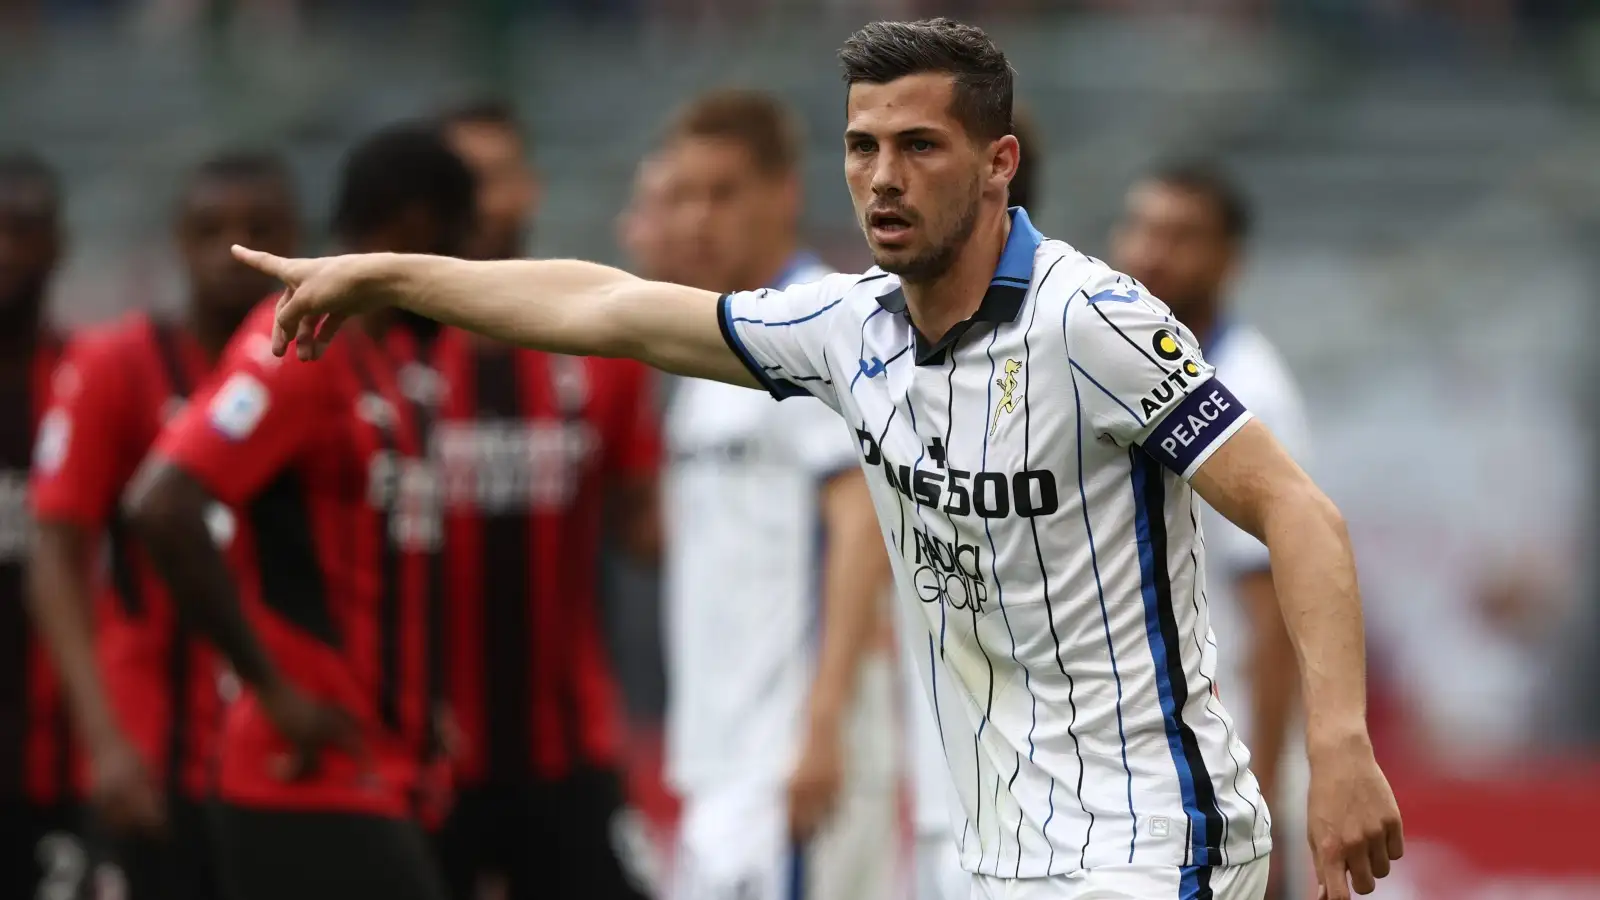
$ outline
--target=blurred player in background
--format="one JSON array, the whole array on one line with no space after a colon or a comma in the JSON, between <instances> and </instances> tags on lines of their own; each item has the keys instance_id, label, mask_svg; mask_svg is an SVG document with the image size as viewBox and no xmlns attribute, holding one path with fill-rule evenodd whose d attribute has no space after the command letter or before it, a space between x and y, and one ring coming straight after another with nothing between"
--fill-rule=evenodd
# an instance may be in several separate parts
<instances>
[{"instance_id":1,"label":"blurred player in background","mask_svg":"<svg viewBox=\"0 0 1600 900\"><path fill-rule=\"evenodd\" d=\"M863 899L892 897L900 854L888 677L882 666L864 670L890 574L865 481L855 465L855 443L831 410L814 400L782 408L759 391L690 378L676 387L666 421L671 458L665 501L667 535L668 771L684 803L672 896L685 900L715 900L722 897ZM762 93L731 91L705 95L678 114L659 159L671 178L666 214L682 227L685 273L694 283L722 291L751 290L819 280L831 271L797 244L801 208L800 143L790 112Z\"/></svg>"},{"instance_id":2,"label":"blurred player in background","mask_svg":"<svg viewBox=\"0 0 1600 900\"><path fill-rule=\"evenodd\" d=\"M1304 462L1310 441L1300 392L1281 356L1266 337L1228 309L1227 290L1241 266L1250 224L1250 207L1240 188L1221 170L1205 163L1183 162L1154 169L1131 188L1112 240L1112 265L1143 283L1198 337L1204 356L1241 401L1268 425L1292 455ZM1290 890L1289 872L1296 883L1310 879L1301 850L1308 776L1303 744L1293 737L1298 683L1297 664L1275 593L1267 548L1206 505L1202 519L1210 566L1206 585L1217 634L1241 636L1220 646L1217 683L1252 754L1252 768L1278 821L1273 884L1276 891Z\"/></svg>"},{"instance_id":3,"label":"blurred player in background","mask_svg":"<svg viewBox=\"0 0 1600 900\"><path fill-rule=\"evenodd\" d=\"M449 144L474 172L478 185L478 223L469 249L474 256L489 259L508 259L523 256L541 196L540 182L529 160L529 148L512 108L503 102L484 100L449 110L441 119Z\"/></svg>"},{"instance_id":4,"label":"blurred player in background","mask_svg":"<svg viewBox=\"0 0 1600 900\"><path fill-rule=\"evenodd\" d=\"M603 514L609 499L618 510L619 536L636 558L656 553L655 498L659 445L648 369L634 361L561 356L529 351L447 329L433 358L447 390L436 444L443 475L453 707L464 738L459 761L460 796L438 842L455 897L471 900L487 873L505 877L509 899L604 900L642 897L625 875L613 840L614 821L623 801L618 773L621 707L601 628L598 586ZM486 103L444 117L448 141L478 174L480 215L476 251L492 258L519 255L539 196L523 138L508 108Z\"/></svg>"},{"instance_id":5,"label":"blurred player in background","mask_svg":"<svg viewBox=\"0 0 1600 900\"><path fill-rule=\"evenodd\" d=\"M619 217L617 231L618 239L635 269L642 277L673 283L688 283L696 274L691 267L693 259L687 248L692 238L681 219L692 211L689 204L682 202L673 169L664 152L659 150L645 157L639 164L628 205Z\"/></svg>"},{"instance_id":6,"label":"blurred player in background","mask_svg":"<svg viewBox=\"0 0 1600 900\"><path fill-rule=\"evenodd\" d=\"M35 642L25 603L26 562L33 525L27 502L27 479L36 433L46 406L62 342L45 324L45 297L62 250L61 197L57 176L42 160L30 154L0 155L0 896L26 898L39 895L72 898L84 882L88 859L76 835L73 749L68 718L45 646Z\"/></svg>"},{"instance_id":7,"label":"blurred player in background","mask_svg":"<svg viewBox=\"0 0 1600 900\"><path fill-rule=\"evenodd\" d=\"M164 585L134 545L120 509L120 497L159 432L209 374L237 326L275 286L231 258L230 245L255 240L290 249L296 247L297 217L293 185L286 165L275 156L242 151L213 157L190 174L178 208L175 233L190 293L182 315L171 320L142 312L74 338L60 367L34 459L32 503L39 526L31 570L33 614L53 649L89 764L89 790L96 827L133 900L200 900L221 896L202 803L211 796L213 755L221 713L217 662L211 651L182 626ZM208 523L240 580L254 578L231 512L217 507ZM102 571L100 553L109 538L109 568Z\"/></svg>"},{"instance_id":8,"label":"blurred player in background","mask_svg":"<svg viewBox=\"0 0 1600 900\"><path fill-rule=\"evenodd\" d=\"M437 677L429 637L437 621L430 570L440 533L423 398L402 377L402 359L385 347L390 317L377 314L351 326L323 369L273 358L267 341L273 305L266 302L230 342L211 384L166 427L131 492L134 523L181 607L252 689L229 709L222 741L217 832L226 885L238 900L341 900L352 897L440 900L448 895L414 819L421 776L432 756ZM431 127L403 125L382 131L359 144L344 163L333 219L335 237L348 250L451 254L463 252L474 222L474 177ZM247 622L236 586L206 529L206 510L217 501L244 511L257 547L261 615Z\"/></svg>"}]
</instances>

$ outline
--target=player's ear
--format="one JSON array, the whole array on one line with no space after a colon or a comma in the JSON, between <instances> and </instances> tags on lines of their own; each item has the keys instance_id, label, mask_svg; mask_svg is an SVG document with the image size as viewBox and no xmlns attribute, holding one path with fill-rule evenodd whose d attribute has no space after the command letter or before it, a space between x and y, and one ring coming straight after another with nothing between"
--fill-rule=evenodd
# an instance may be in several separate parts
<instances>
[{"instance_id":1,"label":"player's ear","mask_svg":"<svg viewBox=\"0 0 1600 900\"><path fill-rule=\"evenodd\" d=\"M990 144L990 155L991 177L1001 181L1008 186L1016 174L1020 163L1020 146L1016 136L1007 134Z\"/></svg>"}]
</instances>

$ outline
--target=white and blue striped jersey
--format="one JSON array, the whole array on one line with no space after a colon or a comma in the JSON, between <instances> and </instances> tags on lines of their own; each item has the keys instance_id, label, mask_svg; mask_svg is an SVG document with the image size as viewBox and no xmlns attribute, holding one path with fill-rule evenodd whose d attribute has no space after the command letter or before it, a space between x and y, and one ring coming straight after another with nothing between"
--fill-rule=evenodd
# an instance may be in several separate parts
<instances>
[{"instance_id":1,"label":"white and blue striped jersey","mask_svg":"<svg viewBox=\"0 0 1600 900\"><path fill-rule=\"evenodd\" d=\"M882 271L834 276L787 290L730 294L721 300L720 323L729 345L775 397L815 394L853 428L895 572L899 607L923 631L921 670L961 806L959 843L964 869L1002 877L1039 877L1116 864L1196 866L1243 864L1270 851L1270 822L1242 745L1212 689L1216 658L1204 596L1198 501L1185 480L1251 417L1203 360L1192 335L1136 283L1061 242L1043 239L1019 208L991 284L975 314L935 343L915 331L896 277Z\"/></svg>"}]
</instances>

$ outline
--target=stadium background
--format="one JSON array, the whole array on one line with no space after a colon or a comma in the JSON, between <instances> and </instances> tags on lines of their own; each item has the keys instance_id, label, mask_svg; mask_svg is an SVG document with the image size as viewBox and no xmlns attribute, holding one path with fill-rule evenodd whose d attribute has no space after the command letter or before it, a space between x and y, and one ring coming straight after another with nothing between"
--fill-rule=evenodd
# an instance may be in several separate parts
<instances>
[{"instance_id":1,"label":"stadium background","mask_svg":"<svg viewBox=\"0 0 1600 900\"><path fill-rule=\"evenodd\" d=\"M868 18L954 13L990 27L1020 73L1019 91L1041 131L1043 188L1035 219L1044 231L1098 254L1127 183L1148 163L1175 153L1216 155L1232 166L1257 201L1260 225L1236 305L1279 345L1307 394L1316 442L1311 468L1350 518L1362 572L1371 638L1374 732L1402 800L1412 852L1378 897L1600 896L1600 860L1591 849L1600 784L1600 608L1592 563L1593 311L1600 289L1600 14L1582 0L1105 0L1095 2L878 0L320 0L6 0L0 3L0 143L34 147L64 173L71 256L53 292L55 318L70 326L180 299L165 225L180 173L207 151L226 143L259 142L291 152L317 234L338 156L366 130L486 91L512 99L530 127L547 190L530 253L621 261L612 230L638 161L675 105L709 86L766 87L796 106L809 126L807 229L815 247L842 269L866 264L837 162L842 95L832 54L841 38ZM624 577L612 595L612 638L637 720L658 714L662 694L647 579Z\"/></svg>"}]
</instances>

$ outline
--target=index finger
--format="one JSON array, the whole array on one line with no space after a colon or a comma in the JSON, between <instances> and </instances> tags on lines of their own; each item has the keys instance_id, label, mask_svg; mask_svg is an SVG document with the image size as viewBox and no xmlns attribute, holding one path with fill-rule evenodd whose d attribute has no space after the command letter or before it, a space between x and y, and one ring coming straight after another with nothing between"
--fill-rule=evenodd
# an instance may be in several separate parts
<instances>
[{"instance_id":1,"label":"index finger","mask_svg":"<svg viewBox=\"0 0 1600 900\"><path fill-rule=\"evenodd\" d=\"M1395 860L1401 859L1404 853L1404 847L1403 826L1398 819L1386 825L1386 836L1387 852L1390 859Z\"/></svg>"},{"instance_id":2,"label":"index finger","mask_svg":"<svg viewBox=\"0 0 1600 900\"><path fill-rule=\"evenodd\" d=\"M265 252L234 244L231 249L232 254L238 261L287 283L292 280L294 269L294 261Z\"/></svg>"}]
</instances>

